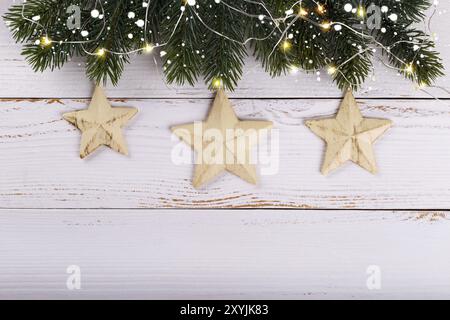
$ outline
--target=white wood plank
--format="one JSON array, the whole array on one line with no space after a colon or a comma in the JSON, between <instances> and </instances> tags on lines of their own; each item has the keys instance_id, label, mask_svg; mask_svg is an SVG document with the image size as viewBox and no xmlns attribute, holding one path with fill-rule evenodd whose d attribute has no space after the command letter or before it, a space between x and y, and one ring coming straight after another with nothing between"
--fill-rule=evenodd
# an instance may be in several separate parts
<instances>
[{"instance_id":1,"label":"white wood plank","mask_svg":"<svg viewBox=\"0 0 450 320\"><path fill-rule=\"evenodd\" d=\"M35 74L20 55L20 46L14 44L8 30L5 25L1 22L0 30L0 97L7 98L15 97L76 98L86 98L90 96L91 90L91 84L85 79L83 62L78 60L68 64L62 71L50 72ZM249 58L245 70L245 74L236 91L230 95L237 98L270 98L283 97L287 98L306 97L339 97L340 93L331 82L326 72L322 72L320 83L316 79L316 75L300 73L275 79L271 79L253 59ZM193 88L189 87L166 86L160 67L155 66L152 56L133 57L133 63L127 67L119 86L115 88L109 87L109 97L126 98L173 98L177 97L190 98L209 98L211 94L204 85L200 84ZM375 80L369 79L358 95L366 98L395 97L417 97L430 98L429 94L418 90L413 84L396 75L396 72L386 68L381 62L375 61ZM446 65L450 65L450 34L448 30L449 26L450 2L441 0L438 13L434 17L431 24L431 31L439 36L438 49L441 53ZM450 97L450 75L439 80L436 85L443 87L446 91L428 87L427 91L435 97L446 98ZM9 6L18 1L10 0L3 0L0 4L0 13L4 13Z\"/></svg>"},{"instance_id":2,"label":"white wood plank","mask_svg":"<svg viewBox=\"0 0 450 320\"><path fill-rule=\"evenodd\" d=\"M83 298L166 299L308 299L361 298L376 299L425 298L444 299L450 297L450 238L448 213L438 212L261 211L223 211L93 210L48 211L44 210L0 210L0 299L44 298L79 299ZM71 264L81 267L81 291L69 291L66 286L67 277L66 270ZM381 290L369 290L367 286L369 266L377 266L381 272Z\"/></svg>"},{"instance_id":3,"label":"white wood plank","mask_svg":"<svg viewBox=\"0 0 450 320\"><path fill-rule=\"evenodd\" d=\"M230 174L225 175L216 182L201 190L194 190L191 185L193 165L175 165L171 157L173 149L180 141L171 139L170 126L205 119L210 104L209 100L182 100L115 100L112 105L134 106L140 109L140 113L125 131L131 154L128 158L106 149L100 151L84 162L78 158L80 135L76 129L62 119L62 114L72 110L85 108L88 100L0 100L0 207L5 208L218 208L237 207L375 209L450 209L450 125L449 102L376 100L362 101L362 110L366 116L392 119L396 125L374 146L381 174L374 176L353 164L349 164L330 176L325 178L319 173L325 144L304 126L305 119L335 115L339 100L233 100L238 116L244 119L265 119L274 121L279 137L279 171L273 175L262 175L260 185L255 187ZM189 155L191 151L184 145L183 150ZM267 169L268 164L259 167Z\"/></svg>"}]
</instances>

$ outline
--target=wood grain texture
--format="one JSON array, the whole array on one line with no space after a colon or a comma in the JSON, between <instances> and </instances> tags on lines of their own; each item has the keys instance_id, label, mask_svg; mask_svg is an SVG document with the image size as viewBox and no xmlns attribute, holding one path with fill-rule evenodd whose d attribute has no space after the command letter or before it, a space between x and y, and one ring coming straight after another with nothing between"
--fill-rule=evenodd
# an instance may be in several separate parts
<instances>
[{"instance_id":1,"label":"wood grain texture","mask_svg":"<svg viewBox=\"0 0 450 320\"><path fill-rule=\"evenodd\" d=\"M39 73L34 73L20 54L20 46L14 43L4 23L0 23L0 97L6 98L17 97L26 98L30 97L61 98L87 98L91 96L92 85L86 78L83 60L76 60L66 65L62 71ZM230 96L237 98L270 98L283 97L287 98L306 97L327 97L340 98L341 94L331 82L326 72L322 72L320 83L315 74L300 73L275 79L271 79L254 59L250 57L244 70L244 76L237 90ZM126 70L118 87L108 87L109 97L126 98L209 98L213 96L202 83L194 87L187 86L183 87L169 86L164 83L160 64L156 67L152 55L132 57L132 65L127 65ZM417 97L430 98L427 93L417 90L412 83L397 76L396 72L384 66L380 61L376 60L373 79L369 79L357 96L366 98L395 97ZM436 33L439 38L437 49L441 52L445 65L450 66L450 34L448 30L448 17L450 10L450 1L440 1L438 11L432 20L430 33ZM437 97L450 98L449 92L438 89L430 88L426 90ZM450 74L438 81L437 85L443 87L450 92ZM0 14L3 14L10 5L18 2L13 0L3 0L0 4ZM426 30L428 23L423 23L419 27Z\"/></svg>"},{"instance_id":2,"label":"wood grain texture","mask_svg":"<svg viewBox=\"0 0 450 320\"><path fill-rule=\"evenodd\" d=\"M360 101L361 111L367 117L390 119L396 124L375 146L380 175L375 176L354 165L345 166L327 178L319 174L323 158L324 143L304 125L306 119L334 116L339 105L340 100L232 100L239 119L258 120L264 119L274 122L274 137L279 136L279 157L272 161L273 175L269 175L271 166L260 163L260 184L256 187L228 174L203 190L196 190L191 186L194 164L176 165L172 160L172 152L181 150L191 158L192 152L188 146L171 136L170 127L206 118L211 100L166 100L113 100L111 105L135 107L141 111L123 132L130 148L130 158L110 152L98 152L86 161L78 159L79 138L79 131L61 118L64 113L85 108L89 100L0 100L0 160L1 166L0 207L5 208L225 208L234 207L374 209L450 209L450 109L447 101L396 101L392 100Z\"/></svg>"},{"instance_id":3,"label":"wood grain texture","mask_svg":"<svg viewBox=\"0 0 450 320\"><path fill-rule=\"evenodd\" d=\"M18 210L1 210L0 217L0 298L54 298L77 299L85 298L224 299L265 299L400 298L431 298L444 299L450 297L449 218L445 212L431 212L267 211L235 211L81 210ZM81 267L81 291L69 291L66 287L67 275L66 270L71 264ZM381 290L368 290L367 284L369 266L377 266L381 272Z\"/></svg>"}]
</instances>

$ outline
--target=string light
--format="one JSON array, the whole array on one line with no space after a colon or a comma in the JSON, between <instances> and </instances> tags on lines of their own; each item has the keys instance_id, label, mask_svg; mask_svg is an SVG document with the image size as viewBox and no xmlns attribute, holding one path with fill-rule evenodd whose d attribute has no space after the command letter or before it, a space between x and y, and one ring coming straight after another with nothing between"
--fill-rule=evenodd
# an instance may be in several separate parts
<instances>
[{"instance_id":1,"label":"string light","mask_svg":"<svg viewBox=\"0 0 450 320\"><path fill-rule=\"evenodd\" d=\"M284 51L288 51L291 47L292 46L290 42L287 40L285 40L282 44L282 48Z\"/></svg>"},{"instance_id":2,"label":"string light","mask_svg":"<svg viewBox=\"0 0 450 320\"><path fill-rule=\"evenodd\" d=\"M418 88L419 90L420 88L420 90L425 88L428 87L428 84L422 81L422 82L419 83Z\"/></svg>"},{"instance_id":3,"label":"string light","mask_svg":"<svg viewBox=\"0 0 450 320\"><path fill-rule=\"evenodd\" d=\"M104 56L106 52L105 49L101 48L102 49L99 49L96 53L97 56L102 57Z\"/></svg>"},{"instance_id":4,"label":"string light","mask_svg":"<svg viewBox=\"0 0 450 320\"><path fill-rule=\"evenodd\" d=\"M415 71L414 70L412 63L411 63L407 65L405 69L405 72L409 74L411 74Z\"/></svg>"},{"instance_id":5,"label":"string light","mask_svg":"<svg viewBox=\"0 0 450 320\"><path fill-rule=\"evenodd\" d=\"M108 53L112 55L125 55L140 52L150 53L157 47L161 47L166 45L166 43L155 46L150 44L146 44L139 49L127 52L115 52L101 48L94 52L89 52L82 48L88 54L103 57ZM297 16L299 16L313 24L320 27L324 30L329 30L334 23L332 22L324 21L320 24L317 23L308 19L309 12L300 6L302 1L299 1L300 7ZM289 10L289 13L286 13L286 17L277 19L269 15L273 22L278 26L281 21L285 22L289 18L295 15L293 10ZM409 74L414 73L414 67L412 63L406 63L399 58L392 54L394 57L405 65L403 71ZM279 44L284 51L288 51L292 46L289 40L282 41L282 37L279 42L274 47L274 51ZM43 47L52 45L53 41L46 36L35 42ZM326 13L326 6L317 2L316 11L322 15ZM367 15L363 6L359 6L356 12L358 16L363 17ZM93 40L88 41L59 41L59 43L74 44L84 44ZM183 5L195 7L196 0L182 0ZM25 17L24 13L26 4L24 2L22 9L22 18L42 27L37 21L32 21ZM331 75L338 71L339 67L330 66L328 70ZM221 79L215 79L212 86L219 87L223 84ZM339 21L338 25L343 26L358 34L361 33L348 26ZM184 10L183 9L173 32L178 28L178 25L184 15ZM225 37L229 40L239 42L236 40L230 39L224 35L219 33L212 29L210 30L221 36ZM284 37L288 30L292 25L291 23L282 33ZM383 45L374 39L375 43L385 48ZM289 69L295 73L296 67ZM147 23L147 17L145 17L144 25ZM268 38L263 38L261 39L252 39L255 40L264 40ZM400 42L395 42L392 46L394 46ZM100 3L101 10L103 13L103 8ZM262 6L267 11L268 11L263 4ZM433 33L434 38L438 36ZM215 0L218 4L220 0ZM250 39L242 44L246 44ZM249 0L243 0L245 1L252 2ZM399 68L400 72L403 69ZM366 37L372 37L366 35Z\"/></svg>"},{"instance_id":6,"label":"string light","mask_svg":"<svg viewBox=\"0 0 450 320\"><path fill-rule=\"evenodd\" d=\"M364 17L365 15L365 11L363 7L361 5L358 9L358 14L360 17Z\"/></svg>"},{"instance_id":7,"label":"string light","mask_svg":"<svg viewBox=\"0 0 450 320\"><path fill-rule=\"evenodd\" d=\"M298 12L299 16L307 16L308 14L308 13L304 8L300 8L299 13Z\"/></svg>"},{"instance_id":8,"label":"string light","mask_svg":"<svg viewBox=\"0 0 450 320\"><path fill-rule=\"evenodd\" d=\"M290 65L289 68L290 73L293 74L297 74L299 71L299 67L298 67L294 65Z\"/></svg>"},{"instance_id":9,"label":"string light","mask_svg":"<svg viewBox=\"0 0 450 320\"><path fill-rule=\"evenodd\" d=\"M337 72L337 68L335 66L329 65L331 66L328 66L327 70L328 74L333 75Z\"/></svg>"},{"instance_id":10,"label":"string light","mask_svg":"<svg viewBox=\"0 0 450 320\"><path fill-rule=\"evenodd\" d=\"M51 45L52 44L52 40L46 36L44 36L43 38L42 36L40 43L42 46L46 46L46 47Z\"/></svg>"},{"instance_id":11,"label":"string light","mask_svg":"<svg viewBox=\"0 0 450 320\"><path fill-rule=\"evenodd\" d=\"M213 80L212 84L213 88L217 89L221 88L223 83L221 79L219 78L217 78Z\"/></svg>"},{"instance_id":12,"label":"string light","mask_svg":"<svg viewBox=\"0 0 450 320\"><path fill-rule=\"evenodd\" d=\"M154 46L150 44L146 44L144 48L144 52L146 53L150 53L154 50Z\"/></svg>"},{"instance_id":13,"label":"string light","mask_svg":"<svg viewBox=\"0 0 450 320\"><path fill-rule=\"evenodd\" d=\"M325 9L323 5L319 4L317 6L317 11L321 14L323 14L325 11Z\"/></svg>"},{"instance_id":14,"label":"string light","mask_svg":"<svg viewBox=\"0 0 450 320\"><path fill-rule=\"evenodd\" d=\"M324 22L319 26L325 30L329 30L332 24L331 22Z\"/></svg>"}]
</instances>

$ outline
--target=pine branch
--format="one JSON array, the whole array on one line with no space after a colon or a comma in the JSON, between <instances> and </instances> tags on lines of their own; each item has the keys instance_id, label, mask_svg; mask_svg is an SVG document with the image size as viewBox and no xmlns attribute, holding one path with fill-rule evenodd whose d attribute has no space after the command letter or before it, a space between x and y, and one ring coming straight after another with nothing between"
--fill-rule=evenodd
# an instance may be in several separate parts
<instances>
[{"instance_id":1,"label":"pine branch","mask_svg":"<svg viewBox=\"0 0 450 320\"><path fill-rule=\"evenodd\" d=\"M439 77L444 75L444 67L438 53L435 50L435 44L430 38L430 36L412 26L424 18L424 10L431 4L426 0L411 0L407 4L403 3L401 5L397 3L392 6L391 12L397 15L398 19L394 21L387 15L383 16L383 30L374 32L373 35L383 46L383 55L387 56L392 67L396 68L406 78L416 83L421 86L430 86ZM387 1L380 0L379 6Z\"/></svg>"},{"instance_id":2,"label":"pine branch","mask_svg":"<svg viewBox=\"0 0 450 320\"><path fill-rule=\"evenodd\" d=\"M189 6L183 6L179 0L170 0L163 11L165 16L170 17L162 22L162 37L165 44L164 49L166 54L164 57L164 69L168 83L176 83L180 85L187 83L193 86L197 81L201 73L201 68L203 61L204 50L201 50L203 41L204 29L202 25L196 22L194 15L195 9ZM184 11L180 11L182 7Z\"/></svg>"},{"instance_id":3,"label":"pine branch","mask_svg":"<svg viewBox=\"0 0 450 320\"><path fill-rule=\"evenodd\" d=\"M206 83L210 83L210 89L218 88L216 86L222 86L229 90L233 90L242 76L244 62L247 52L244 44L245 38L246 24L248 20L252 20L252 18L243 16L237 10L245 12L245 2L239 0L229 1L227 6L215 3L207 8L198 12L197 19L202 19L201 23L208 29L204 42L205 51L204 53L205 57L202 70Z\"/></svg>"},{"instance_id":4,"label":"pine branch","mask_svg":"<svg viewBox=\"0 0 450 320\"><path fill-rule=\"evenodd\" d=\"M35 71L59 69L74 56L86 57L86 76L98 83L110 81L116 86L133 53L144 53L144 48L161 47L167 81L171 83L194 85L202 76L212 89L217 83L232 91L242 76L244 61L247 54L244 42L251 37L254 56L272 76L279 76L297 68L310 72L316 72L324 68L328 70L339 88L359 88L372 70L373 50L380 46L389 63L407 78L421 85L429 85L443 74L444 68L434 43L427 34L413 26L425 18L425 10L431 5L430 0L336 0L330 1L302 0L229 0L219 2L208 0L197 0L195 6L190 6L187 1L173 0L152 0L145 3L125 0L107 1L87 0L79 2L82 25L75 29L68 28L67 21L71 16L69 8L74 4L74 0L28 0L25 6L14 4L4 16L16 41L24 44L22 53ZM380 27L368 28L369 23L374 17L370 9L378 10ZM93 15L93 10L97 10L97 16Z\"/></svg>"}]
</instances>

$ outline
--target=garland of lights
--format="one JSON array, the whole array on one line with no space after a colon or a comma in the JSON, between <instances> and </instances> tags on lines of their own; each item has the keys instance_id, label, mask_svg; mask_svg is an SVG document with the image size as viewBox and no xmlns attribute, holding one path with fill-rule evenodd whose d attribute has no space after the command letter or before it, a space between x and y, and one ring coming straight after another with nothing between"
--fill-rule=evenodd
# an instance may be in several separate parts
<instances>
[{"instance_id":1,"label":"garland of lights","mask_svg":"<svg viewBox=\"0 0 450 320\"><path fill-rule=\"evenodd\" d=\"M425 19L425 12L431 5L429 0L184 0L106 1L102 0L28 0L22 4L12 6L4 17L16 41L24 44L23 53L35 71L60 68L75 56L86 57L86 70L88 78L98 83L111 81L114 85L118 83L126 64L130 63L133 54L159 55L163 62L163 67L168 83L193 84L201 77L213 88L222 87L233 90L243 74L244 59L250 51L269 73L274 76L296 71L317 72L325 68L339 87L358 89L373 70L372 60L377 51L386 58L385 64L421 86L431 85L436 78L443 75L443 66L438 54L434 49L434 41L423 31L414 26Z\"/></svg>"}]
</instances>

